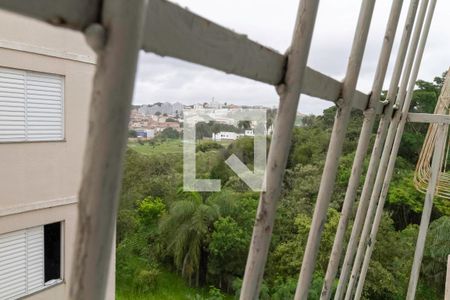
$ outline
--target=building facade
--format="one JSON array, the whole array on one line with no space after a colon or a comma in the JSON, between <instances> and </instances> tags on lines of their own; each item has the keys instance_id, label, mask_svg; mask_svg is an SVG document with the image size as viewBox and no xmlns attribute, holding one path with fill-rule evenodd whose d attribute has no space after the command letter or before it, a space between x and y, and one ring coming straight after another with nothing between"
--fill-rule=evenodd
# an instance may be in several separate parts
<instances>
[{"instance_id":1,"label":"building facade","mask_svg":"<svg viewBox=\"0 0 450 300\"><path fill-rule=\"evenodd\" d=\"M77 197L81 181L83 157L88 127L88 114L93 74L95 70L95 55L86 44L81 34L57 28L23 17L0 11L0 299L67 299L71 281L72 265L77 224ZM114 257L111 262L107 299L114 299Z\"/></svg>"}]
</instances>

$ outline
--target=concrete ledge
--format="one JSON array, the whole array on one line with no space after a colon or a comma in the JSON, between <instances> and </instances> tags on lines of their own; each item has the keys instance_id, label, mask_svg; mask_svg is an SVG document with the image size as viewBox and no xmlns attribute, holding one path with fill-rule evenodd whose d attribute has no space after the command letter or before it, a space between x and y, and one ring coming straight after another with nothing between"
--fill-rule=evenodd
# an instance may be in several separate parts
<instances>
[{"instance_id":1,"label":"concrete ledge","mask_svg":"<svg viewBox=\"0 0 450 300\"><path fill-rule=\"evenodd\" d=\"M13 50L30 53L52 57L58 58L80 62L90 64L96 64L96 60L94 57L68 52L59 51L52 49L42 47L28 44L20 43L12 41L0 39L0 48Z\"/></svg>"},{"instance_id":2,"label":"concrete ledge","mask_svg":"<svg viewBox=\"0 0 450 300\"><path fill-rule=\"evenodd\" d=\"M72 197L67 197L56 199L44 201L35 202L2 208L0 208L0 217L2 217L17 214L49 208L61 206L75 204L79 202L76 196L70 196Z\"/></svg>"}]
</instances>

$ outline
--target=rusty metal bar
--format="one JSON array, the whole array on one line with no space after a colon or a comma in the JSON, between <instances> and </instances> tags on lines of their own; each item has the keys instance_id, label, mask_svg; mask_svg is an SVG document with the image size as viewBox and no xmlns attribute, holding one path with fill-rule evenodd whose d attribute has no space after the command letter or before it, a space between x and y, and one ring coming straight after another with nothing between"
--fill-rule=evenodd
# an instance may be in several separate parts
<instances>
[{"instance_id":1,"label":"rusty metal bar","mask_svg":"<svg viewBox=\"0 0 450 300\"><path fill-rule=\"evenodd\" d=\"M91 24L86 31L86 37L88 42L98 55L97 69L94 79L89 119L89 131L84 159L82 183L79 195L79 216L73 263L70 291L70 299L77 300L81 299L88 300L105 299L105 295L109 270L111 253L113 245L116 215L124 154L127 142L127 127L131 105L136 70L140 46L147 0L124 1L120 0L105 0L103 4L101 24Z\"/></svg>"},{"instance_id":2,"label":"rusty metal bar","mask_svg":"<svg viewBox=\"0 0 450 300\"><path fill-rule=\"evenodd\" d=\"M318 0L300 0L295 28L288 56L288 63L284 83L277 88L280 98L279 107L269 152L265 177L266 191L261 193L250 247L240 296L240 300L258 299L268 253L275 217L277 202L281 193L282 178L285 171L296 114L312 38L319 2Z\"/></svg>"},{"instance_id":3,"label":"rusty metal bar","mask_svg":"<svg viewBox=\"0 0 450 300\"><path fill-rule=\"evenodd\" d=\"M431 176L429 181L424 203L421 220L419 231L413 262L406 299L409 300L414 300L420 271L429 223L430 221L433 204L433 200L441 171L442 164L444 156L445 145L447 134L446 125L439 124L437 134L437 140L434 147L434 151L431 166Z\"/></svg>"},{"instance_id":4,"label":"rusty metal bar","mask_svg":"<svg viewBox=\"0 0 450 300\"><path fill-rule=\"evenodd\" d=\"M355 283L359 274L364 253L364 249L374 216L378 199L381 192L383 178L386 171L389 155L395 135L395 132L399 122L399 114L395 113L389 123L389 129L386 136L379 164L370 196L369 206L367 212L357 251L345 297L346 300L351 299ZM419 11L417 20L411 40L402 76L399 93L396 96L395 104L398 108L402 108L404 99L415 57L428 5L428 0L423 0ZM395 101L391 97L389 101Z\"/></svg>"},{"instance_id":5,"label":"rusty metal bar","mask_svg":"<svg viewBox=\"0 0 450 300\"><path fill-rule=\"evenodd\" d=\"M307 243L303 258L299 279L295 295L295 300L307 299L309 288L311 283L320 242L323 225L325 222L328 208L334 188L336 176L345 136L350 118L352 107L352 102L355 92L368 35L374 8L375 0L364 0L361 5L361 8L346 72L346 76L343 83L342 101L338 106L325 163L323 173L310 229Z\"/></svg>"},{"instance_id":6,"label":"rusty metal bar","mask_svg":"<svg viewBox=\"0 0 450 300\"><path fill-rule=\"evenodd\" d=\"M407 122L426 123L439 123L450 124L450 115L437 114L421 113L408 113L407 118Z\"/></svg>"},{"instance_id":7,"label":"rusty metal bar","mask_svg":"<svg viewBox=\"0 0 450 300\"><path fill-rule=\"evenodd\" d=\"M352 212L353 205L362 172L364 162L367 152L376 115L376 107L382 105L379 101L383 84L390 58L393 44L396 33L403 4L403 0L399 0L392 3L391 11L388 20L385 34L383 38L383 43L379 58L378 64L373 83L370 101L370 107L364 111L364 119L352 168L351 175L344 200L340 218L329 261L320 298L327 300L331 298L331 288L337 272L344 242L344 238L347 227L348 221Z\"/></svg>"},{"instance_id":8,"label":"rusty metal bar","mask_svg":"<svg viewBox=\"0 0 450 300\"><path fill-rule=\"evenodd\" d=\"M274 50L259 44L249 39L245 35L239 34L191 12L175 4L165 0L150 0L144 34L143 49L148 52L152 52L162 56L170 56L247 78L274 85L280 84L283 80L286 64L286 56L281 54ZM302 87L302 93L315 97L334 102L339 100L342 87L342 83L306 66ZM367 107L369 96L358 91L355 95L354 108L362 110Z\"/></svg>"},{"instance_id":9,"label":"rusty metal bar","mask_svg":"<svg viewBox=\"0 0 450 300\"><path fill-rule=\"evenodd\" d=\"M365 220L371 194L382 151L392 114L394 101L397 93L398 85L404 64L409 43L411 36L412 30L416 16L419 0L412 0L409 7L397 55L393 73L389 87L387 97L388 104L385 107L382 114L376 136L367 173L365 179L355 219L353 225L350 239L347 248L339 280L334 299L339 300L343 298L350 273L360 234Z\"/></svg>"},{"instance_id":10,"label":"rusty metal bar","mask_svg":"<svg viewBox=\"0 0 450 300\"><path fill-rule=\"evenodd\" d=\"M283 80L286 64L286 56L281 54L274 50L253 41L242 35L195 14L171 2L164 0L149 0L143 36L142 49L163 56L169 56L216 69L228 73L248 78L273 85L279 85ZM0 0L0 7L8 10L26 15L58 26L67 27L84 32L87 26L100 20L101 10L101 0L85 1L62 0L57 2L50 0L30 0L26 1L8 0ZM313 69L306 67L301 93L314 97L334 102L339 100L342 87L341 82ZM353 105L355 109L363 110L368 106L369 96L356 90Z\"/></svg>"},{"instance_id":11,"label":"rusty metal bar","mask_svg":"<svg viewBox=\"0 0 450 300\"><path fill-rule=\"evenodd\" d=\"M382 156L382 163L387 160L387 167L384 172L380 173L381 179L383 177L381 194L379 197L378 204L370 235L367 240L360 240L366 243L367 247L363 263L359 277L358 284L355 295L355 299L359 299L361 297L364 284L374 246L376 241L376 237L383 213L384 206L393 172L397 155L404 129L407 114L409 109L422 59L436 4L437 0L431 0L428 9L426 18L421 35L420 41L414 63L414 66L410 76L408 85L405 91L407 91L402 110L397 112L391 125L398 124L394 129L394 134L395 138L391 144L391 151L387 152L385 146L385 150L383 154L386 158L385 161ZM402 91L398 94L402 97ZM402 106L400 101L399 106ZM387 143L391 141L392 140L388 140Z\"/></svg>"}]
</instances>

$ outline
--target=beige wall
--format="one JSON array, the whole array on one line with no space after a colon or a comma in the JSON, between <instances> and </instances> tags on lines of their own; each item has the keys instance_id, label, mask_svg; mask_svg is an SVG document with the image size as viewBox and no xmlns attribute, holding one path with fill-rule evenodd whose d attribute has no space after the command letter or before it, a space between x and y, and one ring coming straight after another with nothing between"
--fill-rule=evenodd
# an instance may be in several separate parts
<instances>
[{"instance_id":1,"label":"beige wall","mask_svg":"<svg viewBox=\"0 0 450 300\"><path fill-rule=\"evenodd\" d=\"M82 34L78 32L67 29L58 28L36 20L0 10L0 41L7 41L17 43L22 43L28 46L35 46L39 48L45 48L66 53L72 53L78 55L87 56L94 58L95 54L87 45Z\"/></svg>"},{"instance_id":2,"label":"beige wall","mask_svg":"<svg viewBox=\"0 0 450 300\"><path fill-rule=\"evenodd\" d=\"M88 126L88 110L91 93L92 80L95 69L93 52L87 46L81 34L68 30L61 29L29 19L0 11L0 67L12 68L57 74L65 76L64 106L65 114L65 140L60 142L4 143L0 143L0 234L12 231L59 221L64 221L64 282L28 297L27 299L67 299L67 294L71 271L77 219L77 208L76 199L81 181L82 163ZM114 299L114 268L112 269L107 299ZM114 267L114 257L111 265Z\"/></svg>"},{"instance_id":3,"label":"beige wall","mask_svg":"<svg viewBox=\"0 0 450 300\"><path fill-rule=\"evenodd\" d=\"M0 160L1 164L0 173L1 184L0 195L0 205L4 207L77 195L81 177L82 159L87 131L88 117L88 109L94 65L13 50L0 49L0 66L28 70L59 74L64 76L65 93L64 98L65 122L65 141L61 142L6 143L0 143Z\"/></svg>"}]
</instances>

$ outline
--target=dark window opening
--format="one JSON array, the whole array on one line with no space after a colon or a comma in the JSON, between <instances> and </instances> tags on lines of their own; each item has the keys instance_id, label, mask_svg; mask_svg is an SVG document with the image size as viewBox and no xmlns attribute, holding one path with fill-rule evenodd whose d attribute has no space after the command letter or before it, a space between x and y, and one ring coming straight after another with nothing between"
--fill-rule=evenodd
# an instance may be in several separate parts
<instances>
[{"instance_id":1,"label":"dark window opening","mask_svg":"<svg viewBox=\"0 0 450 300\"><path fill-rule=\"evenodd\" d=\"M44 225L44 264L45 276L44 278L45 282L61 278L61 222Z\"/></svg>"}]
</instances>

